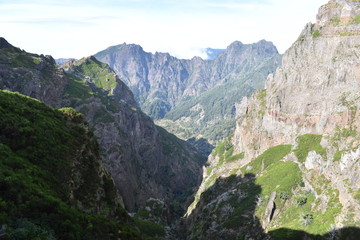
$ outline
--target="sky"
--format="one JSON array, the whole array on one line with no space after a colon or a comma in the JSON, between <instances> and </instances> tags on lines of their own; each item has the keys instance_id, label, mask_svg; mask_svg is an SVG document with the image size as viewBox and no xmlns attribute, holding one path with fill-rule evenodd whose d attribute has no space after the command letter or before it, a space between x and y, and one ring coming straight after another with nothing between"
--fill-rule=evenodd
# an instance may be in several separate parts
<instances>
[{"instance_id":1,"label":"sky","mask_svg":"<svg viewBox=\"0 0 360 240\"><path fill-rule=\"evenodd\" d=\"M223 49L237 40L247 44L257 42L263 39L274 42L280 53L284 53L298 37L307 22L315 22L318 8L329 0L304 0L300 1L288 0L0 0L0 36L5 38L13 45L32 53L51 55L55 58L80 58L94 54L110 46L126 43L133 43L141 45L146 52L168 52L172 55L181 58L189 59L195 56L206 57L203 49L208 47Z\"/></svg>"}]
</instances>

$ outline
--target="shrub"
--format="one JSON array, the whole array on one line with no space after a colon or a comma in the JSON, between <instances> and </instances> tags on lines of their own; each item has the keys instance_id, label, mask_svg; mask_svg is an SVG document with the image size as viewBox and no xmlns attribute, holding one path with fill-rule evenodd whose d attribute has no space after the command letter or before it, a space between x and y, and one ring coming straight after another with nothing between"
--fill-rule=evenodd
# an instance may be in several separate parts
<instances>
[{"instance_id":1,"label":"shrub","mask_svg":"<svg viewBox=\"0 0 360 240\"><path fill-rule=\"evenodd\" d=\"M302 206L306 204L307 202L307 198L305 197L299 197L296 199L296 203L298 206Z\"/></svg>"},{"instance_id":2,"label":"shrub","mask_svg":"<svg viewBox=\"0 0 360 240\"><path fill-rule=\"evenodd\" d=\"M288 193L285 192L281 192L280 197L281 200L285 200L284 201L289 199L289 197Z\"/></svg>"},{"instance_id":3,"label":"shrub","mask_svg":"<svg viewBox=\"0 0 360 240\"><path fill-rule=\"evenodd\" d=\"M312 214L305 214L303 217L303 224L306 226L311 225L313 222L314 218Z\"/></svg>"},{"instance_id":4,"label":"shrub","mask_svg":"<svg viewBox=\"0 0 360 240\"><path fill-rule=\"evenodd\" d=\"M314 38L320 37L321 35L319 30L313 30L312 33L311 33Z\"/></svg>"}]
</instances>

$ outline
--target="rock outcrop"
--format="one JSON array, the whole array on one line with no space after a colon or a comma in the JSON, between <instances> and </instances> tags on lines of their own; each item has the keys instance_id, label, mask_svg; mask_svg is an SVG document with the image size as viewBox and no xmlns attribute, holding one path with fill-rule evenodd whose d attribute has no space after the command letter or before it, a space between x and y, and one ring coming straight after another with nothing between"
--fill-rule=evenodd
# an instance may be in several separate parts
<instances>
[{"instance_id":1,"label":"rock outcrop","mask_svg":"<svg viewBox=\"0 0 360 240\"><path fill-rule=\"evenodd\" d=\"M188 211L189 221L202 218L201 209L207 208L207 204L215 204L210 197L205 205L202 201L202 197L219 177L224 178L251 173L256 176L256 182L263 189L256 200L254 215L263 225L264 231L275 239L285 235L289 238L315 238L314 233L330 239L333 234L346 238L337 229L349 226L360 227L359 191L360 187L359 177L360 121L360 97L359 93L360 83L359 69L360 65L360 5L358 1L333 0L321 7L315 24L308 23L298 39L284 55L282 64L274 74L269 75L265 89L257 91L247 102L247 108L240 117L233 137L218 145L208 160L209 167L204 170L203 182L195 199ZM277 191L276 209L269 223L269 211L265 210L272 192ZM225 221L216 221L218 228L227 228L234 231L233 237L238 237L242 224L228 226ZM241 214L243 205L229 201L222 204L229 204L235 209L229 219L237 219L235 214ZM196 232L195 228L191 228L190 234ZM351 240L357 235L350 235ZM239 181L239 189L243 185ZM298 233L295 229L304 231Z\"/></svg>"}]
</instances>

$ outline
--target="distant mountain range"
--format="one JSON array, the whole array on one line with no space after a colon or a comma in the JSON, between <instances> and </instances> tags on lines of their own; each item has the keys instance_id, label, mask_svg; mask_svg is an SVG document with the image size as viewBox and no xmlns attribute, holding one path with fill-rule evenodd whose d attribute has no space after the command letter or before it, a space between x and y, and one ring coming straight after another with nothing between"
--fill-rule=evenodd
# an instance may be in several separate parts
<instances>
[{"instance_id":1,"label":"distant mountain range","mask_svg":"<svg viewBox=\"0 0 360 240\"><path fill-rule=\"evenodd\" d=\"M69 61L73 60L77 60L74 58L58 58L60 59L55 59L56 64L60 66L64 64Z\"/></svg>"},{"instance_id":2,"label":"distant mountain range","mask_svg":"<svg viewBox=\"0 0 360 240\"><path fill-rule=\"evenodd\" d=\"M268 74L274 72L280 63L281 57L273 43L263 40L253 44L246 44L236 41L224 50L218 49L209 49L205 50L211 55L212 60L206 60L196 57L190 60L178 59L166 53L150 53L143 51L142 46L131 44L123 44L111 47L94 55L99 60L108 64L131 89L142 110L167 129L184 139L204 137L212 142L219 140L228 135L235 128L235 120L242 98L250 96L255 89L262 88Z\"/></svg>"}]
</instances>

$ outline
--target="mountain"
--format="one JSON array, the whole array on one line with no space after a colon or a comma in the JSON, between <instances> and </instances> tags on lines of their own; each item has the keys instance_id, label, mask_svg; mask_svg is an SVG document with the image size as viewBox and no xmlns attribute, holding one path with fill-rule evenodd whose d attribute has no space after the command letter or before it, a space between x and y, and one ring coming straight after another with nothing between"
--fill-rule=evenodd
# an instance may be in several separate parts
<instances>
[{"instance_id":1,"label":"mountain","mask_svg":"<svg viewBox=\"0 0 360 240\"><path fill-rule=\"evenodd\" d=\"M208 159L208 165L204 171L203 181L193 203L189 208L183 224L188 239L357 239L360 234L360 161L360 113L359 76L360 52L360 5L359 1L332 0L320 8L315 24L308 23L297 40L284 54L281 67L267 79L265 90L257 90L247 102L245 110L240 116L233 136L218 144Z\"/></svg>"},{"instance_id":2,"label":"mountain","mask_svg":"<svg viewBox=\"0 0 360 240\"><path fill-rule=\"evenodd\" d=\"M0 151L1 155L0 164L0 226L1 239L119 239L141 239L141 234L137 231L134 222L126 213L122 206L122 200L109 174L100 163L99 147L83 115L70 108L52 109L39 101L19 94L0 90Z\"/></svg>"},{"instance_id":3,"label":"mountain","mask_svg":"<svg viewBox=\"0 0 360 240\"><path fill-rule=\"evenodd\" d=\"M204 137L212 142L223 138L228 133L222 131L230 126L235 127L236 108L233 104L241 102L241 96L250 96L254 89L262 88L268 74L274 71L279 64L281 58L275 46L270 42L263 40L253 44L244 44L238 41L231 44L228 48L217 55L215 59L207 61L195 56L192 60L178 59L166 53L147 53L140 46L132 44L123 44L111 47L94 55L99 60L108 64L131 89L142 110L155 120L164 120L157 123L184 139ZM227 124L223 126L224 119Z\"/></svg>"},{"instance_id":4,"label":"mountain","mask_svg":"<svg viewBox=\"0 0 360 240\"><path fill-rule=\"evenodd\" d=\"M73 60L77 60L73 58L58 58L60 59L55 59L56 64L60 66L64 64L69 61Z\"/></svg>"},{"instance_id":5,"label":"mountain","mask_svg":"<svg viewBox=\"0 0 360 240\"><path fill-rule=\"evenodd\" d=\"M218 54L226 50L224 49L219 49L207 48L203 51L205 52L207 56L206 60L212 60L216 58Z\"/></svg>"},{"instance_id":6,"label":"mountain","mask_svg":"<svg viewBox=\"0 0 360 240\"><path fill-rule=\"evenodd\" d=\"M148 199L161 199L171 210L171 214L163 214L170 218L181 215L189 198L201 180L203 158L191 146L159 127L138 108L131 92L126 86L106 64L100 62L93 57L84 58L78 61L71 61L59 68L52 57L27 53L10 45L2 38L0 42L4 47L0 49L0 89L15 91L40 100L53 107L72 107L84 114L99 143L102 162L111 175L123 199L126 210L134 212L146 205Z\"/></svg>"}]
</instances>

